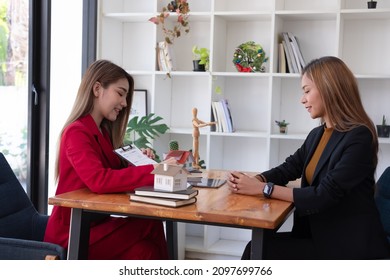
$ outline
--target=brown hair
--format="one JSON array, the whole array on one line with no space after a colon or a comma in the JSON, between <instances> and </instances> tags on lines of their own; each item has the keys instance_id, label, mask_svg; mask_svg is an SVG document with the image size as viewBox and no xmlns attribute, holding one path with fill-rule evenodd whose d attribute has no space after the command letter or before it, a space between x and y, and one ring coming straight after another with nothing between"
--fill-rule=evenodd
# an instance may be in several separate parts
<instances>
[{"instance_id":1,"label":"brown hair","mask_svg":"<svg viewBox=\"0 0 390 280\"><path fill-rule=\"evenodd\" d=\"M308 78L314 82L321 96L324 106L326 112L330 121L333 125L335 130L345 132L362 125L366 126L371 132L373 139L374 163L377 164L378 140L374 124L364 109L360 96L358 85L355 77L352 72L342 60L336 57L331 56L327 56L313 60L304 67L301 73L302 77L305 73Z\"/></svg>"},{"instance_id":2,"label":"brown hair","mask_svg":"<svg viewBox=\"0 0 390 280\"><path fill-rule=\"evenodd\" d=\"M126 98L127 106L122 110L120 112L117 119L113 122L103 118L102 125L108 132L114 147L115 148L122 146L126 130L132 103L134 87L134 80L123 68L107 60L97 60L89 66L84 75L80 84L78 91L72 110L61 131L59 139L60 140L66 127L81 117L91 113L93 109L93 99L94 101L93 87L96 82L99 82L104 88L108 88L109 85L123 78L127 78L129 85L129 91ZM55 169L55 178L58 179L59 171L59 144L57 150L57 155Z\"/></svg>"}]
</instances>

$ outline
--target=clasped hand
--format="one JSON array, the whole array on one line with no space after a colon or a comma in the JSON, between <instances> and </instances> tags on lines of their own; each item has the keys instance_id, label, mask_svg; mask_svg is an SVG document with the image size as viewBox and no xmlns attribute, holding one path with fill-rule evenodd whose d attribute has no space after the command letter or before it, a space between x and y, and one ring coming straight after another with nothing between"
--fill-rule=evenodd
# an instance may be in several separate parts
<instances>
[{"instance_id":1,"label":"clasped hand","mask_svg":"<svg viewBox=\"0 0 390 280\"><path fill-rule=\"evenodd\" d=\"M227 183L229 187L230 190L234 193L236 193L248 195L254 195L261 194L265 184L253 176L248 176L250 175L240 172L236 171L232 171L227 174Z\"/></svg>"}]
</instances>

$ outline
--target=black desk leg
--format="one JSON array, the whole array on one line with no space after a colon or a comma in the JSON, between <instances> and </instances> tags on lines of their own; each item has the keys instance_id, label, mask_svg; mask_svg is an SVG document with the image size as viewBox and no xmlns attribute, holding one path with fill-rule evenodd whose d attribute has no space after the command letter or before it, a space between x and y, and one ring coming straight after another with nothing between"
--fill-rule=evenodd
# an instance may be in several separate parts
<instances>
[{"instance_id":1,"label":"black desk leg","mask_svg":"<svg viewBox=\"0 0 390 280\"><path fill-rule=\"evenodd\" d=\"M89 213L81 209L73 208L72 207L71 222L69 236L68 254L67 258L70 260L81 259L87 259L88 257L89 236L90 230L90 220Z\"/></svg>"},{"instance_id":2,"label":"black desk leg","mask_svg":"<svg viewBox=\"0 0 390 280\"><path fill-rule=\"evenodd\" d=\"M178 237L177 222L176 222L168 220L166 222L166 234L168 249L168 251L170 259L175 260L179 259L178 258Z\"/></svg>"},{"instance_id":3,"label":"black desk leg","mask_svg":"<svg viewBox=\"0 0 390 280\"><path fill-rule=\"evenodd\" d=\"M252 228L252 233L251 252L251 256L250 258L254 260L259 260L263 259L264 241L264 229L258 228Z\"/></svg>"}]
</instances>

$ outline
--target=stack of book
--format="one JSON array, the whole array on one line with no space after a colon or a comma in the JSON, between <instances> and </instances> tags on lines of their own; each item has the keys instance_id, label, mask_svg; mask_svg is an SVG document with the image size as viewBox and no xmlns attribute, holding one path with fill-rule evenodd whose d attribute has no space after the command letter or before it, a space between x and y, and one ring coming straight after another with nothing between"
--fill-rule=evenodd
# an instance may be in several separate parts
<instances>
[{"instance_id":1,"label":"stack of book","mask_svg":"<svg viewBox=\"0 0 390 280\"><path fill-rule=\"evenodd\" d=\"M300 73L306 64L305 60L300 49L297 38L290 32L282 32L282 41L279 45L278 55L279 59L278 64L278 71L281 73Z\"/></svg>"},{"instance_id":2,"label":"stack of book","mask_svg":"<svg viewBox=\"0 0 390 280\"><path fill-rule=\"evenodd\" d=\"M231 133L235 131L231 111L227 99L224 98L219 101L213 101L211 105L212 105L212 121L214 121L218 123L216 125L212 127L212 130L216 132L229 132Z\"/></svg>"},{"instance_id":3,"label":"stack of book","mask_svg":"<svg viewBox=\"0 0 390 280\"><path fill-rule=\"evenodd\" d=\"M175 191L173 192L156 189L152 186L147 186L143 187L135 188L134 193L130 193L130 201L134 201L147 203L161 205L171 207L178 207L195 203L197 200L198 190L194 189L190 187L185 190L179 191Z\"/></svg>"}]
</instances>

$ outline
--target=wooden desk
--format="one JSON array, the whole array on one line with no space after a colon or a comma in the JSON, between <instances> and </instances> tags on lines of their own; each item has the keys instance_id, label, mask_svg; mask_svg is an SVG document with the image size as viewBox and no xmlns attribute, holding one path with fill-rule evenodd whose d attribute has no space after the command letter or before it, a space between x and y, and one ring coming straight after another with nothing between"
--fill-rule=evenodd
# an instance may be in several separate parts
<instances>
[{"instance_id":1,"label":"wooden desk","mask_svg":"<svg viewBox=\"0 0 390 280\"><path fill-rule=\"evenodd\" d=\"M186 222L208 224L213 225L252 229L252 249L252 259L261 259L263 250L264 230L278 229L293 211L293 203L270 199L265 199L261 196L251 196L232 194L227 185L215 189L199 188L199 193L195 204L177 208L172 208L149 204L130 202L128 194L97 194L86 189L82 189L66 193L49 198L49 204L72 208L71 226L69 240L68 259L86 259L88 254L89 228L90 221L96 216L103 214L113 214L166 220L167 239L171 258L177 259L177 233L176 222ZM220 178L225 176L225 171L208 171L203 173L203 177Z\"/></svg>"}]
</instances>

